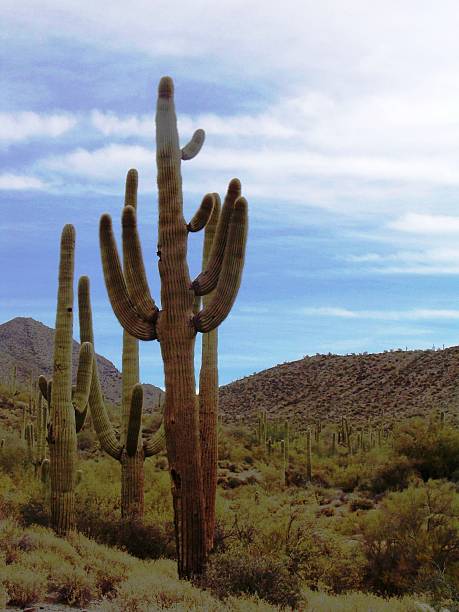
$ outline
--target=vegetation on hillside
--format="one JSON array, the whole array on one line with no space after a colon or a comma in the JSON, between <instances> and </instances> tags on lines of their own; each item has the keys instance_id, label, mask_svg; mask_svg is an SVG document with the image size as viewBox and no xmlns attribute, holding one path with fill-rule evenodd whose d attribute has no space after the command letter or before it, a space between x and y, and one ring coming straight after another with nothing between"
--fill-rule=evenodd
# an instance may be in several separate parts
<instances>
[{"instance_id":1,"label":"vegetation on hillside","mask_svg":"<svg viewBox=\"0 0 459 612\"><path fill-rule=\"evenodd\" d=\"M109 610L205 609L214 610L246 610L288 608L310 610L421 610L420 603L459 611L459 495L457 491L459 446L459 432L446 420L435 415L428 419L416 418L389 424L378 442L377 430L351 423L351 453L345 439L333 446L333 434L340 434L341 423L312 428L311 480L307 468L306 435L290 427L286 459L285 442L281 445L282 423L268 423L271 437L265 442L254 427L220 427L219 485L217 499L216 546L205 575L197 586L176 580L173 517L166 458L163 453L145 462L145 517L143 522L121 521L118 464L101 453L90 425L78 434L80 479L76 489L77 533L60 540L49 531L49 487L36 477L25 440L18 437L18 420L8 418L10 405L2 404L0 467L0 556L5 566L0 572L1 605L24 605L50 598L71 605L88 605L95 602ZM148 430L151 417L143 423Z\"/></svg>"}]
</instances>

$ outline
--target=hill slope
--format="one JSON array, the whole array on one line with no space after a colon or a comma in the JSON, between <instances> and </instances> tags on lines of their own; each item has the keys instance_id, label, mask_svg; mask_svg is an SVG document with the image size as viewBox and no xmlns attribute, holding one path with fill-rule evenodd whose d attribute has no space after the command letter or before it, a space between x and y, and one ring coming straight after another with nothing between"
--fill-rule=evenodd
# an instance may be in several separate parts
<instances>
[{"instance_id":1,"label":"hill slope","mask_svg":"<svg viewBox=\"0 0 459 612\"><path fill-rule=\"evenodd\" d=\"M52 360L54 337L54 330L31 318L18 317L0 325L0 371L3 381L12 371L13 366L17 365L17 379L19 385L28 385L31 372L37 376L41 373L50 378L52 374ZM102 389L107 400L114 404L119 404L121 400L121 374L113 364L101 355L97 355L97 361ZM157 405L158 397L162 392L158 387L144 384L145 406L148 412ZM73 374L76 378L76 370L80 345L77 341L73 342Z\"/></svg>"},{"instance_id":2,"label":"hill slope","mask_svg":"<svg viewBox=\"0 0 459 612\"><path fill-rule=\"evenodd\" d=\"M235 422L246 419L253 419L259 410L265 409L271 417L289 418L297 422L307 422L316 419L337 419L343 414L355 417L374 417L379 419L390 415L411 416L417 414L426 414L433 408L447 409L454 414L459 406L459 346L442 350L410 351L394 351L377 354L339 355L319 355L276 366L227 385L220 388L220 407L225 422Z\"/></svg>"}]
</instances>

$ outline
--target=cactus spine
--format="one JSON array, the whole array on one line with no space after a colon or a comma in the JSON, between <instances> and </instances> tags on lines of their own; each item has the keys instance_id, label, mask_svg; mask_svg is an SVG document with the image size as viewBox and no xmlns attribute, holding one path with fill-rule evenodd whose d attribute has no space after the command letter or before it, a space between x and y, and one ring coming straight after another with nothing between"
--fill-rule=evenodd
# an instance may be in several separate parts
<instances>
[{"instance_id":1,"label":"cactus spine","mask_svg":"<svg viewBox=\"0 0 459 612\"><path fill-rule=\"evenodd\" d=\"M188 233L202 229L210 218L213 207L213 193L203 199L200 209L189 224L184 221L181 173L181 161L193 158L199 151L204 140L204 131L197 130L188 145L180 150L172 79L164 76L159 83L156 119L156 132L159 203L159 227L158 250L162 311L158 310L150 294L146 278L136 226L136 211L128 205L123 212L123 238L128 256L123 274L109 216L105 214L101 220L101 248L105 279L113 309L123 327L133 336L145 340L159 339L165 372L165 430L173 499L179 577L190 578L203 573L207 555L207 535L198 402L196 396L194 370L194 348L196 332L207 333L215 329L228 315L238 291L244 260L247 225L247 203L240 195L240 182L234 178L230 183L206 270L191 283L186 257ZM198 313L193 313L194 298L212 293L212 299Z\"/></svg>"},{"instance_id":2,"label":"cactus spine","mask_svg":"<svg viewBox=\"0 0 459 612\"><path fill-rule=\"evenodd\" d=\"M92 347L88 342L81 347L77 379L77 391L72 403L72 366L73 298L75 231L72 225L66 225L62 231L59 273L59 280L53 362L53 380L51 397L52 415L49 435L51 490L51 519L54 530L59 534L65 534L74 529L75 521L75 489L76 467L76 434L75 411L83 411L87 403L89 388L87 383L92 369Z\"/></svg>"}]
</instances>

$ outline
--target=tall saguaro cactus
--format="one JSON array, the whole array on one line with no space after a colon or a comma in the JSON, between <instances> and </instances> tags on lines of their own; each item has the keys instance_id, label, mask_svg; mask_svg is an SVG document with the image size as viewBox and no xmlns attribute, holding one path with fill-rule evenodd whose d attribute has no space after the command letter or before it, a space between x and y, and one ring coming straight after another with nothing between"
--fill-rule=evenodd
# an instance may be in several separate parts
<instances>
[{"instance_id":1,"label":"tall saguaro cactus","mask_svg":"<svg viewBox=\"0 0 459 612\"><path fill-rule=\"evenodd\" d=\"M159 339L164 366L166 395L165 404L165 430L173 499L179 576L186 578L201 574L205 565L207 553L206 520L201 447L199 408L196 396L194 364L194 345L197 332L207 333L217 328L229 313L238 292L243 268L247 228L247 202L241 195L241 186L237 179L231 180L217 227L207 267L191 282L186 258L188 233L204 228L212 213L215 197L211 193L203 199L200 208L189 224L184 221L181 170L181 161L193 158L199 151L204 140L204 131L197 130L188 144L180 149L174 102L174 89L172 79L164 76L159 83L156 118L157 174L159 205L158 265L161 282L161 311L153 300L147 283L136 224L136 212L132 206L125 207L122 218L125 261L122 269L109 215L102 215L100 230L102 259L106 284L113 309L119 321L130 335L143 340ZM212 293L212 297L198 313L193 312L194 298Z\"/></svg>"},{"instance_id":2,"label":"tall saguaro cactus","mask_svg":"<svg viewBox=\"0 0 459 612\"><path fill-rule=\"evenodd\" d=\"M74 528L75 520L75 489L76 467L76 412L83 413L87 406L93 359L92 347L90 343L85 343L81 346L76 389L72 399L73 286L74 267L75 229L70 225L66 225L62 231L59 272L59 281L53 359L53 381L51 395L51 423L48 433L50 456L51 494L51 518L53 527L58 534L65 534Z\"/></svg>"}]
</instances>

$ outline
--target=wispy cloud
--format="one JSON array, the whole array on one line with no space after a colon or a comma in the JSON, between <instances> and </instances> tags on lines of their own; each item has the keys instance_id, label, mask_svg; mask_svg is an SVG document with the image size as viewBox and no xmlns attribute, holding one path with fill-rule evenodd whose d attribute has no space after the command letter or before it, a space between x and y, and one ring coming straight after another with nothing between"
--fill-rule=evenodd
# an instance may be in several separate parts
<instances>
[{"instance_id":1,"label":"wispy cloud","mask_svg":"<svg viewBox=\"0 0 459 612\"><path fill-rule=\"evenodd\" d=\"M13 191L30 190L44 190L49 187L40 179L32 176L13 174L5 173L7 174L0 174L0 190L9 190Z\"/></svg>"},{"instance_id":2,"label":"wispy cloud","mask_svg":"<svg viewBox=\"0 0 459 612\"><path fill-rule=\"evenodd\" d=\"M358 319L381 320L394 321L445 320L459 319L459 310L453 309L421 309L399 310L353 310L345 308L335 307L311 307L307 308L298 309L296 313L310 316L335 317L349 319Z\"/></svg>"},{"instance_id":3,"label":"wispy cloud","mask_svg":"<svg viewBox=\"0 0 459 612\"><path fill-rule=\"evenodd\" d=\"M454 235L459 236L459 216L437 215L413 213L408 213L387 224L389 228L402 232L425 235L439 235L443 238L446 235Z\"/></svg>"},{"instance_id":4,"label":"wispy cloud","mask_svg":"<svg viewBox=\"0 0 459 612\"><path fill-rule=\"evenodd\" d=\"M38 139L53 139L61 136L76 126L77 118L67 113L49 114L40 114L33 112L21 112L13 113L0 113L0 144L6 145L25 141L33 138Z\"/></svg>"}]
</instances>

